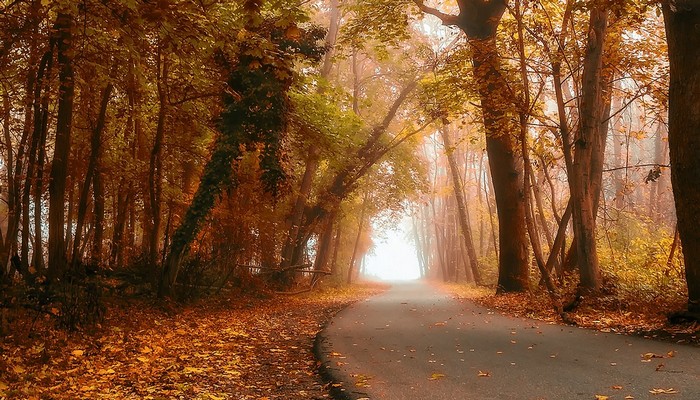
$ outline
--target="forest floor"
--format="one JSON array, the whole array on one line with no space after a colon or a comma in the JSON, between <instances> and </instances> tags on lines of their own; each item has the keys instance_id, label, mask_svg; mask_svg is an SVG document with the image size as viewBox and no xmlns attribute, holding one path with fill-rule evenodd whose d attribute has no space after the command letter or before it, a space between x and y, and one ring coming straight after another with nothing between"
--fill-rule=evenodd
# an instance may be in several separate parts
<instances>
[{"instance_id":1,"label":"forest floor","mask_svg":"<svg viewBox=\"0 0 700 400\"><path fill-rule=\"evenodd\" d=\"M244 294L229 298L209 299L187 306L157 303L151 300L115 300L106 302L108 309L105 320L94 330L72 333L57 329L50 319L41 317L34 321L36 314L28 312L12 323L13 333L0 339L0 399L212 399L330 399L328 388L317 373L317 363L311 350L317 333L336 312L350 303L366 298L385 289L381 284L366 283L343 289L325 289L295 296Z\"/></svg>"},{"instance_id":2,"label":"forest floor","mask_svg":"<svg viewBox=\"0 0 700 400\"><path fill-rule=\"evenodd\" d=\"M586 298L572 311L567 314L578 326L605 332L634 335L642 337L700 346L700 325L697 321L672 324L668 320L668 312L679 311L683 308L683 303L677 299L667 299L646 300L628 295L602 295L596 298ZM440 287L458 297L472 300L486 307L497 310L503 314L519 317L524 317L554 323L564 323L553 309L551 301L546 291L542 289L524 293L514 293L495 295L493 289L479 288L470 285L450 283L438 283Z\"/></svg>"}]
</instances>

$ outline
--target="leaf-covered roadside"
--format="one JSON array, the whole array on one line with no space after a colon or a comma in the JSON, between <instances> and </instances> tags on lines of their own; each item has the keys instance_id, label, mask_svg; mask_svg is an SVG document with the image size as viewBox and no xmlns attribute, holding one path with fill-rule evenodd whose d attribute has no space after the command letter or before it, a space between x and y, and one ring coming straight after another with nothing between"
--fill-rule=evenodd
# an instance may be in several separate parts
<instances>
[{"instance_id":1,"label":"leaf-covered roadside","mask_svg":"<svg viewBox=\"0 0 700 400\"><path fill-rule=\"evenodd\" d=\"M670 324L666 312L670 309L678 309L682 307L682 299L676 304L666 304L670 301L653 301L640 298L633 299L612 295L602 295L595 298L585 298L577 308L569 313L569 317L579 326L605 332L639 335L644 337L689 344L700 345L700 324L693 322ZM555 323L562 323L559 317L553 310L547 292L543 289L520 293L511 293L500 295L494 295L492 290L460 284L440 284L441 288L461 299L470 299L485 307L497 310L502 313L513 316L530 318Z\"/></svg>"},{"instance_id":2,"label":"leaf-covered roadside","mask_svg":"<svg viewBox=\"0 0 700 400\"><path fill-rule=\"evenodd\" d=\"M329 397L327 389L316 373L316 364L312 352L314 337L329 318L347 304L367 297L382 290L382 286L366 284L348 289L330 289L295 297L279 296L268 298L247 296L176 309L167 310L142 301L125 304L112 304L101 329L95 332L70 334L54 329L41 318L34 326L29 337L32 315L27 315L13 335L4 338L0 344L0 398L47 399L107 398L144 399L320 399Z\"/></svg>"}]
</instances>

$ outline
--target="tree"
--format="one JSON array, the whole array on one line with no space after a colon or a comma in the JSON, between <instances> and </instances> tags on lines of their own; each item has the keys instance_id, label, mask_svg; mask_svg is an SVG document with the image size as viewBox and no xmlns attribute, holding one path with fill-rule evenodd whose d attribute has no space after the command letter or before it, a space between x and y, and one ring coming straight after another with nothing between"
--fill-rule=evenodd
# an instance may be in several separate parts
<instances>
[{"instance_id":1,"label":"tree","mask_svg":"<svg viewBox=\"0 0 700 400\"><path fill-rule=\"evenodd\" d=\"M683 246L683 254L685 262L685 272L688 289L688 312L700 316L700 230L697 226L697 217L700 213L700 137L698 133L700 129L700 72L700 34L697 29L700 24L700 0L669 0L663 2L662 7L666 29L670 70L669 103L669 115L668 120L672 186L675 199L679 235Z\"/></svg>"},{"instance_id":2,"label":"tree","mask_svg":"<svg viewBox=\"0 0 700 400\"><path fill-rule=\"evenodd\" d=\"M489 1L475 0L458 0L460 13L456 15L446 14L434 8L429 7L417 0L416 3L423 12L436 16L446 25L458 26L467 36L471 49L473 68L473 76L478 90L486 135L486 145L493 182L499 221L499 269L498 292L522 291L528 288L529 271L527 261L527 241L525 219L525 205L523 193L523 161L517 143L517 127L514 123L515 100L501 66L501 58L496 45L496 35L499 24L507 6L506 0Z\"/></svg>"},{"instance_id":3,"label":"tree","mask_svg":"<svg viewBox=\"0 0 700 400\"><path fill-rule=\"evenodd\" d=\"M56 18L56 23L54 27L56 38L59 75L59 93L54 154L51 169L49 187L50 198L49 209L49 256L48 263L49 279L60 279L65 270L67 260L66 255L64 209L65 205L66 183L68 172L73 114L74 86L73 53L72 33L73 25L73 17L70 10L61 10Z\"/></svg>"},{"instance_id":4,"label":"tree","mask_svg":"<svg viewBox=\"0 0 700 400\"><path fill-rule=\"evenodd\" d=\"M179 227L174 232L171 247L165 262L158 292L159 296L172 295L182 259L187 255L189 246L201 228L203 220L207 216L225 185L235 184L236 177L232 177L232 164L241 154L242 149L263 145L263 150L260 154L263 182L266 190L275 193L285 176L282 164L282 142L286 136L289 114L289 90L294 80L293 64L297 58L319 60L325 49L316 45L322 30L308 30L305 35L297 35L297 31L283 30L273 21L266 21L262 18L260 1L250 0L245 3L248 20L245 26L249 41L241 43L236 59L227 59L224 53L219 55L220 61L228 72L228 89L223 96L224 110L220 116L218 126L220 135L215 142L212 155L205 168L198 188Z\"/></svg>"}]
</instances>

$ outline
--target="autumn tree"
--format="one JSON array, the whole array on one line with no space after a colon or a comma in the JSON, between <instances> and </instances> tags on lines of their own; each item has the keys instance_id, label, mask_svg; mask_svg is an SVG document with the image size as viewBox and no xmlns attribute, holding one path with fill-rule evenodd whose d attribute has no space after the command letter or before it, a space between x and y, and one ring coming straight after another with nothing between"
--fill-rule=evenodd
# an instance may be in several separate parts
<instances>
[{"instance_id":1,"label":"autumn tree","mask_svg":"<svg viewBox=\"0 0 700 400\"><path fill-rule=\"evenodd\" d=\"M202 221L210 211L217 197L225 185L236 181L231 175L233 162L240 154L242 148L262 145L264 149L260 154L263 173L262 177L267 191L276 192L285 175L281 162L283 141L287 131L289 108L288 92L294 80L293 62L298 58L320 59L324 48L317 46L319 30L310 30L303 37L296 25L276 26L274 21L265 21L261 16L261 4L254 0L244 4L248 17L243 34L248 38L241 43L236 59L230 59L224 54L220 55L225 70L230 69L227 82L230 90L223 95L224 109L219 120L219 136L215 143L211 158L205 167L199 186L181 224L173 234L173 241L164 266L159 292L161 296L172 294L173 289L182 259L187 253L188 247L200 229Z\"/></svg>"},{"instance_id":2,"label":"autumn tree","mask_svg":"<svg viewBox=\"0 0 700 400\"><path fill-rule=\"evenodd\" d=\"M478 90L486 135L486 144L496 197L497 211L499 219L499 274L498 283L499 291L520 291L528 288L527 241L525 222L525 206L522 194L523 169L522 160L517 143L517 129L514 125L515 102L501 66L501 59L496 42L496 36L499 24L507 6L506 1L492 1L467 0L458 2L459 15L446 14L421 2L415 2L423 12L436 16L445 24L459 27L467 36L470 46L473 68L473 76Z\"/></svg>"},{"instance_id":3,"label":"autumn tree","mask_svg":"<svg viewBox=\"0 0 700 400\"><path fill-rule=\"evenodd\" d=\"M697 95L700 91L700 37L698 29L700 25L700 0L672 0L663 2L662 8L665 21L670 69L669 104L669 142L671 162L671 176L677 213L678 229L683 246L686 279L688 287L688 312L696 316L700 313L700 232L695 224L700 211L700 193L697 186L700 181L700 159L696 156L700 150L700 143L697 133L700 129L700 100Z\"/></svg>"}]
</instances>

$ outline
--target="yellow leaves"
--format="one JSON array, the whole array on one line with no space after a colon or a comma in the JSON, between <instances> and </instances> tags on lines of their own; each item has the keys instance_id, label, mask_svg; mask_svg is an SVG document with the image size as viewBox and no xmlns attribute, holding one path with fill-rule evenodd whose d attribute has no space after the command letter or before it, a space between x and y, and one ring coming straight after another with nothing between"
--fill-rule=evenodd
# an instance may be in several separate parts
<instances>
[{"instance_id":1,"label":"yellow leaves","mask_svg":"<svg viewBox=\"0 0 700 400\"><path fill-rule=\"evenodd\" d=\"M666 389L659 388L655 388L648 391L652 394L654 395L663 394L678 394L678 391L672 388Z\"/></svg>"},{"instance_id":2,"label":"yellow leaves","mask_svg":"<svg viewBox=\"0 0 700 400\"><path fill-rule=\"evenodd\" d=\"M480 377L491 377L491 373L487 371L483 371L479 370L477 376Z\"/></svg>"},{"instance_id":3,"label":"yellow leaves","mask_svg":"<svg viewBox=\"0 0 700 400\"><path fill-rule=\"evenodd\" d=\"M596 394L595 396L595 400L609 400L609 396L601 395Z\"/></svg>"},{"instance_id":4,"label":"yellow leaves","mask_svg":"<svg viewBox=\"0 0 700 400\"><path fill-rule=\"evenodd\" d=\"M648 352L650 353L645 353L641 355L642 358L646 360L649 360L653 358L665 358L663 357L665 356L653 353Z\"/></svg>"},{"instance_id":5,"label":"yellow leaves","mask_svg":"<svg viewBox=\"0 0 700 400\"><path fill-rule=\"evenodd\" d=\"M626 400L633 400L634 398L633 396L629 395L628 395L623 398Z\"/></svg>"},{"instance_id":6,"label":"yellow leaves","mask_svg":"<svg viewBox=\"0 0 700 400\"><path fill-rule=\"evenodd\" d=\"M204 368L190 367L185 367L183 371L181 371L185 374L200 374L206 371L205 370Z\"/></svg>"},{"instance_id":7,"label":"yellow leaves","mask_svg":"<svg viewBox=\"0 0 700 400\"><path fill-rule=\"evenodd\" d=\"M431 380L437 380L441 379L445 377L445 375L441 373L432 373L430 378L428 379Z\"/></svg>"},{"instance_id":8,"label":"yellow leaves","mask_svg":"<svg viewBox=\"0 0 700 400\"><path fill-rule=\"evenodd\" d=\"M361 387L368 388L372 386L369 384L369 380L372 378L363 374L351 374L351 377L355 378L356 381L355 384L356 387Z\"/></svg>"},{"instance_id":9,"label":"yellow leaves","mask_svg":"<svg viewBox=\"0 0 700 400\"><path fill-rule=\"evenodd\" d=\"M111 375L116 373L114 369L110 368L108 369L99 369L97 372L98 375Z\"/></svg>"},{"instance_id":10,"label":"yellow leaves","mask_svg":"<svg viewBox=\"0 0 700 400\"><path fill-rule=\"evenodd\" d=\"M307 356L325 310L359 299L357 291L344 293L329 289L322 302L314 297L304 300L250 300L256 307L224 309L202 309L187 310L167 316L140 303L136 305L110 311L115 326L107 326L97 335L84 334L67 337L61 332L37 330L43 336L12 354L4 342L0 343L0 362L6 366L0 373L0 398L9 397L29 400L52 397L69 399L90 398L128 398L139 392L139 398L225 399L231 396L221 391L225 387L245 398L256 399L276 393L275 398L311 398L311 389L315 390L315 363L308 363ZM279 386L283 379L294 380L294 385ZM333 361L345 361L343 355L336 351ZM358 385L369 385L371 381L364 377L358 380ZM261 372L260 365L271 366Z\"/></svg>"}]
</instances>

